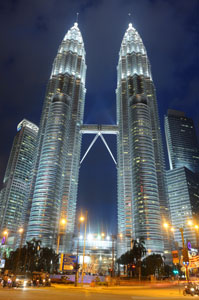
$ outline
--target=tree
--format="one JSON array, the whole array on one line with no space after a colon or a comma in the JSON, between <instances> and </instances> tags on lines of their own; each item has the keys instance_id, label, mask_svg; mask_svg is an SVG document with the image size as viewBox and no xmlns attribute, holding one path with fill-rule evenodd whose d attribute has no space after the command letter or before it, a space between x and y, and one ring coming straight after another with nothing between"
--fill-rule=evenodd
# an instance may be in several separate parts
<instances>
[{"instance_id":1,"label":"tree","mask_svg":"<svg viewBox=\"0 0 199 300\"><path fill-rule=\"evenodd\" d=\"M52 271L57 270L59 261L59 254L56 254L55 251L51 248L50 248L44 247L46 248L41 248L40 255L38 262L38 269L40 270L44 269L42 270L46 271L50 273Z\"/></svg>"},{"instance_id":2,"label":"tree","mask_svg":"<svg viewBox=\"0 0 199 300\"><path fill-rule=\"evenodd\" d=\"M39 240L33 239L32 241L26 242L26 246L25 244L21 249L20 258L19 257L19 253L20 249L18 248L10 253L10 258L6 259L6 263L5 268L10 270L13 272L17 271L16 270L17 265L18 267L19 272L27 272L40 271L42 270L50 272L52 270L54 270L58 268L59 255L57 255L53 249L45 247L43 248L41 245L41 241Z\"/></svg>"},{"instance_id":3,"label":"tree","mask_svg":"<svg viewBox=\"0 0 199 300\"><path fill-rule=\"evenodd\" d=\"M163 273L164 266L164 262L163 257L159 254L154 254L147 256L143 261L143 267L145 270L146 275L157 275L159 276L162 271Z\"/></svg>"},{"instance_id":4,"label":"tree","mask_svg":"<svg viewBox=\"0 0 199 300\"><path fill-rule=\"evenodd\" d=\"M136 267L138 270L138 275L140 281L141 279L141 263L142 257L146 255L146 253L145 242L142 240L132 240L133 247L132 248L133 256L135 257L136 263Z\"/></svg>"},{"instance_id":5,"label":"tree","mask_svg":"<svg viewBox=\"0 0 199 300\"><path fill-rule=\"evenodd\" d=\"M141 279L141 261L142 257L146 255L146 251L145 244L143 240L138 241L136 240L132 240L132 244L133 246L131 250L126 252L117 260L118 264L123 264L126 268L128 272L128 274L130 273L134 274L134 267L135 265L138 272L139 280Z\"/></svg>"}]
</instances>

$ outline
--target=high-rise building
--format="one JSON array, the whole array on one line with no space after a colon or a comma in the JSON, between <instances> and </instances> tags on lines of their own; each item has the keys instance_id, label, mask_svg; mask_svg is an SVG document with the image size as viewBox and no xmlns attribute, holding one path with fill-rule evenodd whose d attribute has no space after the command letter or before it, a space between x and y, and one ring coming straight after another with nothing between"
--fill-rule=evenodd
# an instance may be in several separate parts
<instances>
[{"instance_id":1,"label":"high-rise building","mask_svg":"<svg viewBox=\"0 0 199 300\"><path fill-rule=\"evenodd\" d=\"M169 109L166 117L165 115L165 132L168 152L170 168L171 170L180 167L185 167L194 172L199 173L199 147L198 143L195 129L193 121L191 118L186 117L184 112Z\"/></svg>"},{"instance_id":2,"label":"high-rise building","mask_svg":"<svg viewBox=\"0 0 199 300\"><path fill-rule=\"evenodd\" d=\"M199 149L194 124L192 119L185 116L184 112L169 109L167 115L165 118L165 131L170 168L167 174L168 195L172 225L176 228L174 234L174 239L182 246L181 236L179 231L177 228L184 228L184 235L185 241L191 241L192 245L197 246L199 245L194 230L188 226L188 221L199 222L199 179L197 173L199 173Z\"/></svg>"},{"instance_id":3,"label":"high-rise building","mask_svg":"<svg viewBox=\"0 0 199 300\"><path fill-rule=\"evenodd\" d=\"M140 239L144 239L146 246L149 251L163 253L164 248L168 250L167 237L162 234L162 228L161 223L169 218L167 198L165 187L165 178L164 161L162 144L155 89L152 78L150 65L144 45L140 36L131 23L125 33L120 50L117 71L118 75L117 80L117 123L119 128L119 132L117 141L118 173L118 232L129 238Z\"/></svg>"},{"instance_id":4,"label":"high-rise building","mask_svg":"<svg viewBox=\"0 0 199 300\"><path fill-rule=\"evenodd\" d=\"M29 188L29 182L32 169L38 131L38 128L35 124L25 119L18 124L17 129L17 133L14 139L10 155L5 174L3 181L3 187L0 193L0 230L7 229L9 234L9 240L13 246L15 242L16 233L21 225L23 225L24 221L24 213L27 208L27 192Z\"/></svg>"},{"instance_id":5,"label":"high-rise building","mask_svg":"<svg viewBox=\"0 0 199 300\"><path fill-rule=\"evenodd\" d=\"M123 236L122 253L129 248L132 239L143 239L149 252L163 253L164 249L168 249L166 238L162 237L161 223L168 218L167 196L165 191L164 162L157 105L154 85L152 79L150 66L145 47L138 33L130 23L123 39L119 56L117 90L117 127L104 129L105 133L117 134L118 198L118 233ZM104 126L87 125L87 131L83 125L83 117L85 93L85 78L86 70L84 45L77 22L73 27L68 31L61 44L54 62L52 71L47 88L41 119L29 198L28 220L27 239L37 238L41 239L44 245L55 248L56 242L60 232L59 220L63 217L67 219L67 226L61 233L61 242L60 247L61 251L70 250L69 241L74 230L78 181L81 138L81 133L96 133L95 141L99 135L102 138L115 163L116 162L102 136Z\"/></svg>"},{"instance_id":6,"label":"high-rise building","mask_svg":"<svg viewBox=\"0 0 199 300\"><path fill-rule=\"evenodd\" d=\"M188 221L198 224L199 220L199 176L188 169L184 167L180 167L167 171L168 194L171 216L171 223L175 229L174 234L174 239L178 242L179 246L182 246L182 242L181 235L179 228L184 228L184 236L185 242L191 241L193 247L198 247L199 245L197 240L198 236L198 231L195 232L194 228L188 225Z\"/></svg>"},{"instance_id":7,"label":"high-rise building","mask_svg":"<svg viewBox=\"0 0 199 300\"><path fill-rule=\"evenodd\" d=\"M67 218L67 225L62 236L60 245L60 249L64 251L63 244L68 249L67 241L72 235L74 230L78 181L81 138L80 128L83 121L84 104L86 88L85 90L85 83L86 69L84 43L77 23L72 27L66 34L59 48L53 64L51 75L48 84L40 123L34 167L31 183L31 188L29 197L30 213L27 217L29 221L27 232L27 239L38 238L42 240L43 245L51 247L55 247L57 238L59 233L59 220L62 218Z\"/></svg>"}]
</instances>

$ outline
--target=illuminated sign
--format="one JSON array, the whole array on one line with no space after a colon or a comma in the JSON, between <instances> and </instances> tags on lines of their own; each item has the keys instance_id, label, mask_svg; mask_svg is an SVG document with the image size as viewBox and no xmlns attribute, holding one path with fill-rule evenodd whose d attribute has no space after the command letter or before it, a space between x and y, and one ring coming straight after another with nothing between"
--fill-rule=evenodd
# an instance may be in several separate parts
<instances>
[{"instance_id":1,"label":"illuminated sign","mask_svg":"<svg viewBox=\"0 0 199 300\"><path fill-rule=\"evenodd\" d=\"M61 256L60 267L60 271L69 270L73 270L73 266L75 262L76 264L76 256L69 254L63 254L62 252Z\"/></svg>"},{"instance_id":2,"label":"illuminated sign","mask_svg":"<svg viewBox=\"0 0 199 300\"><path fill-rule=\"evenodd\" d=\"M0 259L0 268L4 268L5 266L5 259Z\"/></svg>"},{"instance_id":3,"label":"illuminated sign","mask_svg":"<svg viewBox=\"0 0 199 300\"><path fill-rule=\"evenodd\" d=\"M192 247L191 244L190 240L187 244L187 247L190 251Z\"/></svg>"}]
</instances>

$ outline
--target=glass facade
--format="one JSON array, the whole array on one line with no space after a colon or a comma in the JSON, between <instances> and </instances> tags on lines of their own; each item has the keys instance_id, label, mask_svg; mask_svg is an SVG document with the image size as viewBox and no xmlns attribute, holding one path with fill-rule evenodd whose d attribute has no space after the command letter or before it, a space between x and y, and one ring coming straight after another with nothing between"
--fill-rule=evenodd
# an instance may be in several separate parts
<instances>
[{"instance_id":1,"label":"glass facade","mask_svg":"<svg viewBox=\"0 0 199 300\"><path fill-rule=\"evenodd\" d=\"M199 232L194 232L194 228L193 228L188 225L188 221L190 220L198 224L199 220L199 179L197 175L186 168L182 167L167 171L167 176L168 194L169 202L171 217L171 222L175 229L174 234L174 239L178 242L179 246L182 246L182 241L180 232L177 228L184 227L184 236L185 242L191 241L192 245L196 247L196 235Z\"/></svg>"},{"instance_id":2,"label":"glass facade","mask_svg":"<svg viewBox=\"0 0 199 300\"><path fill-rule=\"evenodd\" d=\"M169 216L167 198L165 187L165 180L164 161L160 128L156 98L155 89L152 79L150 65L144 45L140 36L133 26L130 24L124 36L119 53L119 60L117 68L117 87L116 91L117 99L117 124L119 128L119 132L117 140L118 172L118 232L126 236L129 240L133 238L141 238L142 236L137 220L139 219L134 210L136 201L136 188L135 184L141 187L142 183L140 179L135 183L133 179L136 173L136 165L134 162L134 155L133 150L135 139L132 143L132 132L134 124L132 119L133 111L130 105L133 95L142 94L147 98L148 108L150 116L150 123L152 138L151 137L154 159L154 168L152 176L157 184L157 191L158 195L155 193L156 202L160 209L162 221L168 220ZM148 217L143 221L148 225L147 230L150 234L152 239L153 225ZM163 246L160 239L154 247L159 252L163 253ZM143 145L138 145L138 152L143 153ZM161 237L162 235L159 224L157 226L157 231ZM165 249L168 247L166 235L164 238L165 245ZM143 211L148 208L143 207ZM160 214L157 222L159 223Z\"/></svg>"},{"instance_id":3,"label":"glass facade","mask_svg":"<svg viewBox=\"0 0 199 300\"><path fill-rule=\"evenodd\" d=\"M24 221L24 213L27 207L27 192L29 188L30 175L32 170L33 164L33 159L35 151L37 135L38 133L38 128L35 124L25 119L18 124L17 129L17 133L14 140L11 151L5 174L3 182L3 187L0 193L0 230L8 229L9 234L9 238L16 237L16 232L18 231L19 227L23 225Z\"/></svg>"},{"instance_id":4,"label":"glass facade","mask_svg":"<svg viewBox=\"0 0 199 300\"><path fill-rule=\"evenodd\" d=\"M152 137L152 129L151 124L150 111L147 98L143 95L135 95L130 103L130 144L133 174L133 215L135 236L145 241L145 245L149 252L162 253L163 251L163 245L162 236L160 235L161 229L160 207L159 203L157 177L155 166L155 161Z\"/></svg>"},{"instance_id":5,"label":"glass facade","mask_svg":"<svg viewBox=\"0 0 199 300\"><path fill-rule=\"evenodd\" d=\"M184 112L173 110L168 110L168 114L165 117L165 132L167 144L168 153L169 157L170 169L174 169L180 167L185 167L189 169L193 172L199 173L199 148L195 129L194 124L192 119L185 116Z\"/></svg>"},{"instance_id":6,"label":"glass facade","mask_svg":"<svg viewBox=\"0 0 199 300\"><path fill-rule=\"evenodd\" d=\"M64 180L64 169L67 151L68 147L67 142L67 131L65 130L68 126L69 112L69 102L65 94L56 94L53 98L49 111L49 115L46 127L45 135L43 143L37 177L35 187L29 222L27 238L42 238L42 243L50 247L56 243L58 229L59 227L59 221L61 213L60 209Z\"/></svg>"},{"instance_id":7,"label":"glass facade","mask_svg":"<svg viewBox=\"0 0 199 300\"><path fill-rule=\"evenodd\" d=\"M34 166L31 183L31 188L29 196L30 212L30 220L27 234L27 238L30 239L38 237L44 241L43 245L55 247L55 240L58 229L57 225L60 217L67 217L67 222L66 233L63 237L60 243L60 250L68 251L68 242L74 230L79 169L79 164L81 141L81 133L80 128L83 122L83 118L85 95L86 91L85 86L86 67L85 60L85 53L83 40L77 23L72 27L66 34L58 50L57 56L55 58L50 78L47 87L40 124ZM62 129L64 133L62 137L67 136L67 145L63 152L59 146L59 140L51 141L56 149L52 149L56 154L57 160L60 155L60 161L64 160L59 176L62 176L62 182L55 188L57 189L56 200L51 197L55 194L48 195L43 203L46 207L42 217L42 222L43 230L40 226L40 221L37 216L36 207L38 201L38 197L43 185L47 184L40 177L44 170L43 161L45 160L44 147L47 147L46 134L50 127L49 118L53 107L52 98L58 94L64 94L69 100L69 107L67 111L68 121L66 116L60 115L54 118L54 125L63 121L62 117L66 119ZM52 174L52 178L47 180L55 180L59 167L57 165ZM47 230L51 217L53 225ZM51 240L50 242L47 238L48 233ZM56 163L53 157L51 163ZM67 246L65 250L63 245ZM63 102L61 105L63 110ZM27 213L27 221L29 218ZM53 212L54 207L56 211ZM50 210L52 214L50 217Z\"/></svg>"}]
</instances>

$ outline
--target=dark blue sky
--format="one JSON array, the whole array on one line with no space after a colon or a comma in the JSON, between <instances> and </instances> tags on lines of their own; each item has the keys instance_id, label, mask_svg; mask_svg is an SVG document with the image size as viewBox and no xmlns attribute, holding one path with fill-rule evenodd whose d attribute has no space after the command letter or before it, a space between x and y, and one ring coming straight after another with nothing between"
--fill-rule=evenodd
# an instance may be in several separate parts
<instances>
[{"instance_id":1,"label":"dark blue sky","mask_svg":"<svg viewBox=\"0 0 199 300\"><path fill-rule=\"evenodd\" d=\"M0 0L0 98L1 107L0 112L1 131L0 164L0 179L2 180L13 139L16 133L16 126L24 117L38 124L40 117L46 86L50 73L53 61L60 43L66 32L73 24L76 18L76 12L79 12L79 25L84 41L86 52L87 73L86 86L85 123L114 124L116 120L115 111L116 68L118 60L118 55L122 39L129 22L133 24L140 34L146 47L151 64L153 78L157 91L157 97L161 124L163 124L163 117L168 108L183 110L198 123L199 111L198 91L199 87L199 22L199 0L191 0L87 0ZM105 230L114 231L116 227L117 205L116 184L116 168L101 140L99 139L83 163L80 170L80 180L78 196L78 210L88 208L90 224L101 230L102 223ZM116 139L112 136L106 137L116 157ZM93 136L84 136L82 147L82 156L86 149ZM130 12L132 17L127 17Z\"/></svg>"}]
</instances>

